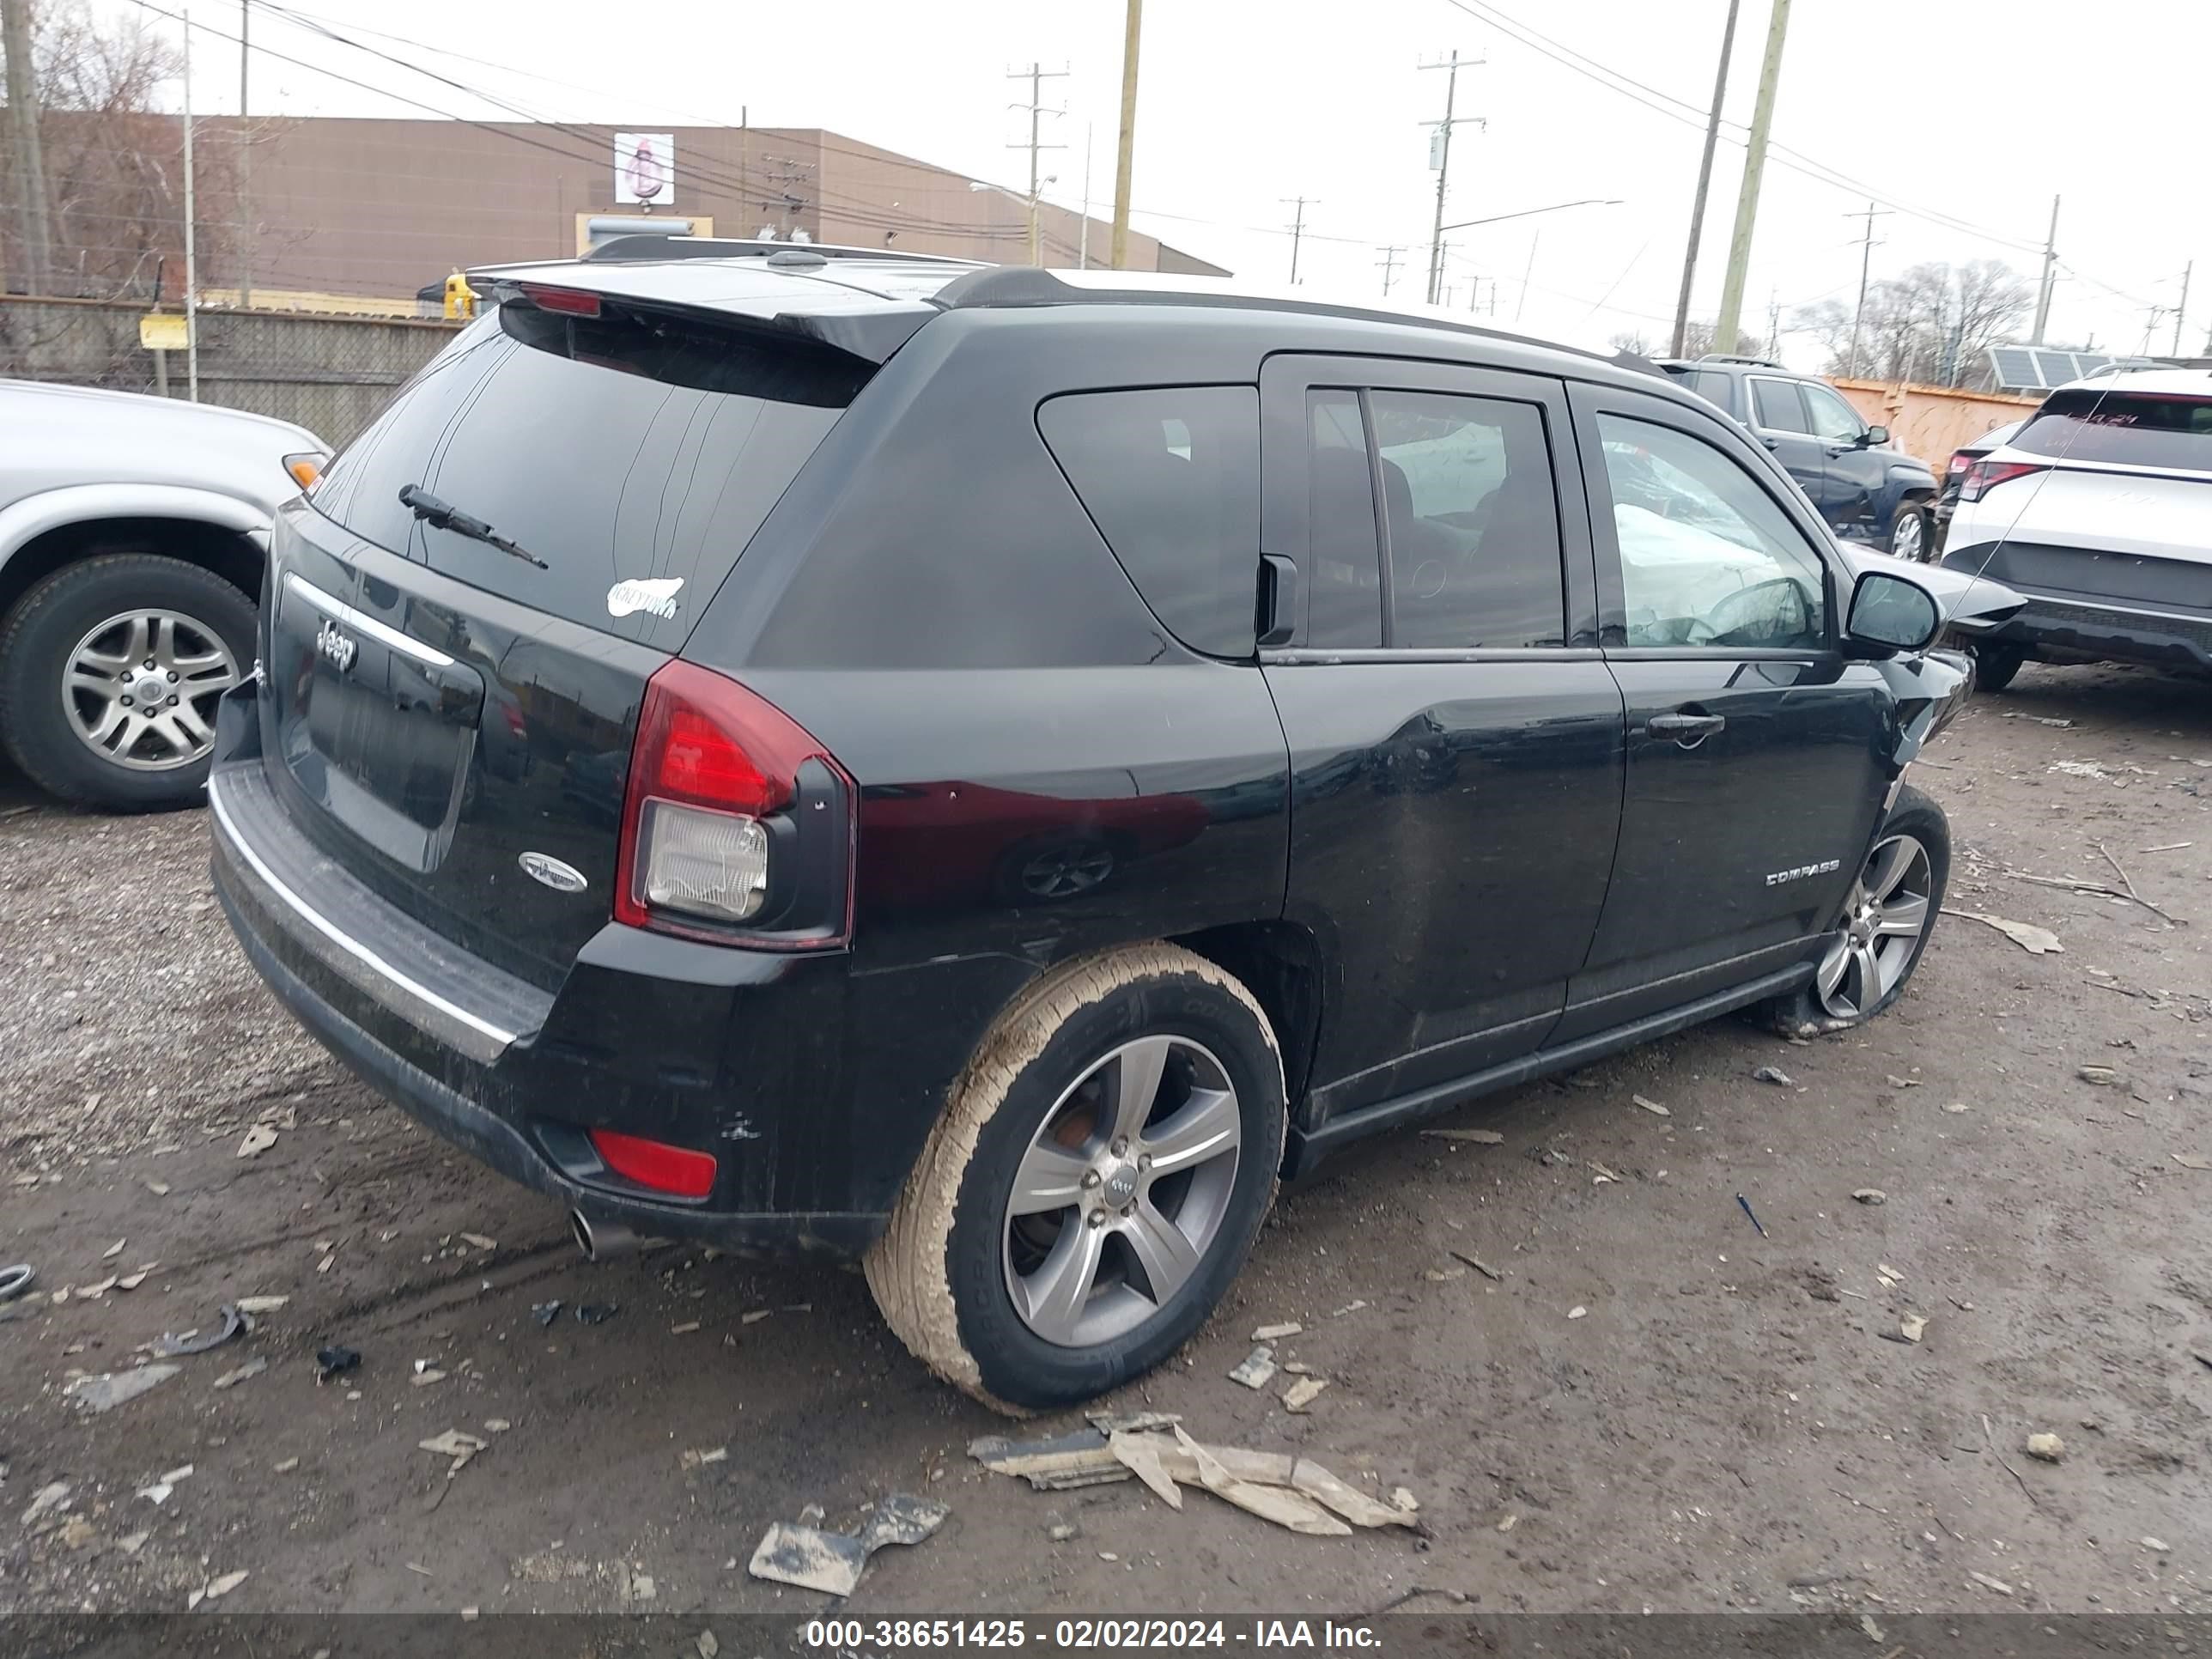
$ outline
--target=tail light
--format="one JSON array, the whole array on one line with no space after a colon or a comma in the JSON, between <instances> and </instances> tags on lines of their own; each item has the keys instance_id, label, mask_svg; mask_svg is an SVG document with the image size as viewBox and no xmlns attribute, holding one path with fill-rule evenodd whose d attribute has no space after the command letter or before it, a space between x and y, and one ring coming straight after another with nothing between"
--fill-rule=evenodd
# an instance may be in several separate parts
<instances>
[{"instance_id":1,"label":"tail light","mask_svg":"<svg viewBox=\"0 0 2212 1659\"><path fill-rule=\"evenodd\" d=\"M1972 462L1972 452L1961 450L1953 453L1947 469L1947 477L1962 473Z\"/></svg>"},{"instance_id":2,"label":"tail light","mask_svg":"<svg viewBox=\"0 0 2212 1659\"><path fill-rule=\"evenodd\" d=\"M826 749L782 712L736 681L685 661L670 661L648 681L627 779L614 902L614 919L627 925L720 942L787 949L833 948L849 940L856 787Z\"/></svg>"},{"instance_id":3,"label":"tail light","mask_svg":"<svg viewBox=\"0 0 2212 1659\"><path fill-rule=\"evenodd\" d=\"M1999 483L2049 470L2043 465L2011 461L1999 462L1983 459L1969 465L1961 483L1960 500L1968 502L1978 501L1990 489Z\"/></svg>"}]
</instances>

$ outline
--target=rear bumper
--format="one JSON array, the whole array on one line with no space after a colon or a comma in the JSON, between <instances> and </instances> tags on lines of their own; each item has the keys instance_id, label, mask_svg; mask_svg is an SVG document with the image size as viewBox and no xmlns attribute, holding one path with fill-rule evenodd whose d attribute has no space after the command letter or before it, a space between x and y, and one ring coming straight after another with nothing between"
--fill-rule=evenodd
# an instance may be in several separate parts
<instances>
[{"instance_id":1,"label":"rear bumper","mask_svg":"<svg viewBox=\"0 0 2212 1659\"><path fill-rule=\"evenodd\" d=\"M2005 645L2045 660L2120 660L2201 672L2212 672L2212 567L2192 561L2014 543L1968 546L1945 553L1944 567L2000 580L2027 600L2026 605L1999 627L1976 635L1978 641Z\"/></svg>"},{"instance_id":2,"label":"rear bumper","mask_svg":"<svg viewBox=\"0 0 2212 1659\"><path fill-rule=\"evenodd\" d=\"M585 946L556 993L526 983L461 952L311 850L263 766L252 683L225 698L209 791L216 892L250 961L301 1024L356 1073L423 1124L512 1178L603 1221L618 1221L647 1236L695 1237L737 1251L854 1256L881 1232L905 1176L981 1027L1029 971L997 957L931 964L931 970L854 975L846 957L761 953L682 940L610 924ZM708 1198L691 1202L655 1194L605 1168L586 1135L600 1127L714 1153L718 1176Z\"/></svg>"}]
</instances>

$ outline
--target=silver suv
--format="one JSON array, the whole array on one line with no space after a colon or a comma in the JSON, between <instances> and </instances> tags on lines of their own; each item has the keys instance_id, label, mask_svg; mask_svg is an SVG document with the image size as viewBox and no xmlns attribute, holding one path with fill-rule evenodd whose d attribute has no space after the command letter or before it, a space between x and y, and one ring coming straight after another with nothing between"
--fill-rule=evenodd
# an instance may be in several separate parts
<instances>
[{"instance_id":1,"label":"silver suv","mask_svg":"<svg viewBox=\"0 0 2212 1659\"><path fill-rule=\"evenodd\" d=\"M198 799L211 754L216 699L248 674L254 659L254 614L272 514L326 459L326 446L307 429L257 415L119 392L0 380L0 741L23 773L56 796L122 810L157 808Z\"/></svg>"}]
</instances>

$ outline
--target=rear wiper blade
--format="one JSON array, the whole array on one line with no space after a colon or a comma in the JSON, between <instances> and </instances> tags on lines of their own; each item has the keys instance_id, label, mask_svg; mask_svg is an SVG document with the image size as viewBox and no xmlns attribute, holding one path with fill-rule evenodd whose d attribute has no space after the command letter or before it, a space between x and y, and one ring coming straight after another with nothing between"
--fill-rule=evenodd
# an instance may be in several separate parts
<instances>
[{"instance_id":1,"label":"rear wiper blade","mask_svg":"<svg viewBox=\"0 0 2212 1659\"><path fill-rule=\"evenodd\" d=\"M491 526L460 511L416 484L409 483L399 489L398 499L417 518L431 525L483 543L542 569L550 569L550 565L509 539L496 534Z\"/></svg>"}]
</instances>

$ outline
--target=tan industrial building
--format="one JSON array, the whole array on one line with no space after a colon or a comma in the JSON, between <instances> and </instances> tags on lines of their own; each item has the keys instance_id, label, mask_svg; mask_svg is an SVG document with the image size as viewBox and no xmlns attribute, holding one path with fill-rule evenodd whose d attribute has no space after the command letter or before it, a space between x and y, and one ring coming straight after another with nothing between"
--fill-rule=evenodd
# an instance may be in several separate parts
<instances>
[{"instance_id":1,"label":"tan industrial building","mask_svg":"<svg viewBox=\"0 0 2212 1659\"><path fill-rule=\"evenodd\" d=\"M1006 263L1028 260L1027 199L1021 194L825 130L737 127L652 128L653 164L644 179L618 168L616 127L369 118L312 118L254 124L249 191L228 248L203 270L202 285L216 300L236 287L244 255L258 305L284 304L293 296L345 295L404 302L454 268L574 255L595 218L644 219L723 236L774 235ZM1039 208L1042 263L1056 266L1109 263L1110 224L1045 204ZM1227 274L1152 237L1131 231L1127 262L1132 268L1194 274ZM237 151L236 118L212 118L198 128L202 155ZM654 198L647 204L617 199L623 185Z\"/></svg>"}]
</instances>

